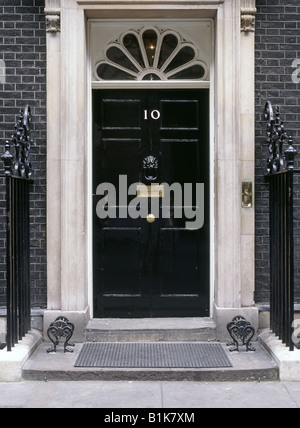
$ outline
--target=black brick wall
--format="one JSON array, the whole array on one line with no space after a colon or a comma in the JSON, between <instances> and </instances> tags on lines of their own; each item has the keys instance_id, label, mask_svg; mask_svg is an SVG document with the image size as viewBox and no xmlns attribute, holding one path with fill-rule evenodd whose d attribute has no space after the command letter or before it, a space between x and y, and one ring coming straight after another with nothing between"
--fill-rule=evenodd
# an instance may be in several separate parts
<instances>
[{"instance_id":1,"label":"black brick wall","mask_svg":"<svg viewBox=\"0 0 300 428\"><path fill-rule=\"evenodd\" d=\"M31 105L33 118L32 135L35 145L32 149L31 158L33 166L33 178L35 182L32 195L31 208L32 223L31 228L31 271L32 305L36 307L42 307L46 305L46 178L46 38L44 8L44 0L0 0L0 60L4 60L6 68L6 83L0 83L0 153L4 151L5 139L9 139L15 123L18 118L20 108L24 108L27 103ZM5 243L4 220L4 189L3 184L0 188L0 306L4 306L5 276L5 254L4 247ZM0 167L2 171L2 161Z\"/></svg>"},{"instance_id":2,"label":"black brick wall","mask_svg":"<svg viewBox=\"0 0 300 428\"><path fill-rule=\"evenodd\" d=\"M300 59L300 5L299 0L257 0L256 45L256 301L261 302L267 302L269 298L269 255L268 186L265 182L264 177L265 160L267 156L267 148L265 142L265 134L266 124L263 117L265 101L270 100L274 106L278 105L288 133L293 136L296 146L300 151L300 110L299 106L300 96L300 84L293 83L292 75L295 70L292 65L296 58ZM300 213L299 205L300 199L300 185L296 185L296 208L295 212L296 236L295 244L296 254L296 294L298 300L300 296ZM300 183L299 177L295 181ZM297 166L300 165L298 159Z\"/></svg>"}]
</instances>

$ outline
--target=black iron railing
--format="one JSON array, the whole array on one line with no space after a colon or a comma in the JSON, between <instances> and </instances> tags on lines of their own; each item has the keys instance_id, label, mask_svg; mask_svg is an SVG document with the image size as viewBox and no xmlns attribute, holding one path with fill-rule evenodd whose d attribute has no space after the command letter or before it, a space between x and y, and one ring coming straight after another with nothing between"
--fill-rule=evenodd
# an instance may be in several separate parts
<instances>
[{"instance_id":1,"label":"black iron railing","mask_svg":"<svg viewBox=\"0 0 300 428\"><path fill-rule=\"evenodd\" d=\"M271 302L271 329L292 351L295 346L292 340L294 315L294 242L293 219L293 189L294 171L283 171L269 176L270 190L270 238L271 282L271 294L270 298Z\"/></svg>"},{"instance_id":2,"label":"black iron railing","mask_svg":"<svg viewBox=\"0 0 300 428\"><path fill-rule=\"evenodd\" d=\"M267 131L267 140L270 156L267 162L267 173L266 178L269 182L270 204L270 281L271 285L270 306L271 330L288 346L292 352L294 348L293 336L294 330L293 326L294 318L294 199L294 175L298 173L294 168L294 161L297 151L293 146L293 141L288 137L281 120L278 107L274 115L272 104L268 102L265 108L265 117L268 122ZM284 151L286 145L289 147Z\"/></svg>"},{"instance_id":3,"label":"black iron railing","mask_svg":"<svg viewBox=\"0 0 300 428\"><path fill-rule=\"evenodd\" d=\"M6 246L7 296L7 329L6 340L7 350L11 351L15 344L27 334L31 327L30 281L30 210L29 206L30 198L30 189L33 182L31 179L31 165L29 161L29 157L31 142L30 130L31 116L31 111L28 104L25 109L20 111L20 117L14 128L14 131L10 142L6 141L5 152L1 157L4 163L6 186L7 239ZM11 145L13 147L15 154L11 155Z\"/></svg>"}]
</instances>

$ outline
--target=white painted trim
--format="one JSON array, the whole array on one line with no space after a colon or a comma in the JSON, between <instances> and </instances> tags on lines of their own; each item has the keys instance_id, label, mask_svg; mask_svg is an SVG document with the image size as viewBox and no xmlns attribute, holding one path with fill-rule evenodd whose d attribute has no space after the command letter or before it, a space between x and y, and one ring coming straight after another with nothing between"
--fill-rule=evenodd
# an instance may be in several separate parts
<instances>
[{"instance_id":1,"label":"white painted trim","mask_svg":"<svg viewBox=\"0 0 300 428\"><path fill-rule=\"evenodd\" d=\"M90 24L88 20L86 20L87 50L87 55L88 59L87 64L87 86L86 90L87 96L87 164L86 172L87 192L87 260L88 302L91 319L93 319L94 312L93 279L93 214L92 210L93 204L93 184L92 180L93 160L93 141L92 128L93 124L92 95L92 90L93 88L91 79L92 73L92 66L90 48Z\"/></svg>"},{"instance_id":2,"label":"white painted trim","mask_svg":"<svg viewBox=\"0 0 300 428\"><path fill-rule=\"evenodd\" d=\"M197 82L189 81L155 81L151 82L151 88L149 85L149 81L131 81L127 82L123 81L108 82L100 81L91 81L92 89L179 89L210 89L210 81Z\"/></svg>"},{"instance_id":3,"label":"white painted trim","mask_svg":"<svg viewBox=\"0 0 300 428\"><path fill-rule=\"evenodd\" d=\"M140 3L146 5L151 3L152 6L161 5L182 5L188 8L192 4L198 6L202 8L210 6L218 7L221 4L226 0L193 0L193 2L186 2L186 0L151 0L151 2L148 0L141 0ZM106 4L110 5L111 7L115 7L118 5L125 7L131 4L136 6L136 0L76 0L77 3L82 6L86 9L92 6L98 6L97 9Z\"/></svg>"},{"instance_id":4,"label":"white painted trim","mask_svg":"<svg viewBox=\"0 0 300 428\"><path fill-rule=\"evenodd\" d=\"M215 53L216 49L215 26L215 21L212 24L212 40L211 47L212 51L211 55L210 74L211 78L210 87L210 312L209 316L213 319L215 296L215 269L216 269L215 265L216 259L215 255L216 247L216 229L215 224L216 214L215 210L216 208L215 201L216 189L215 187L216 177L215 163L216 157L215 122L215 104L216 100L215 98L216 94L215 87L216 78L215 71Z\"/></svg>"}]
</instances>

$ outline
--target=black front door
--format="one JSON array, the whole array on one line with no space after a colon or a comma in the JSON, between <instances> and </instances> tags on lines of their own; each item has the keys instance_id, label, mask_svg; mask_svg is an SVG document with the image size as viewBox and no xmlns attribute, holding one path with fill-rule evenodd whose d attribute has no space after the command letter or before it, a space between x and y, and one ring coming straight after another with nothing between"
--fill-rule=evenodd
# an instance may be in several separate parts
<instances>
[{"instance_id":1,"label":"black front door","mask_svg":"<svg viewBox=\"0 0 300 428\"><path fill-rule=\"evenodd\" d=\"M209 109L209 90L93 90L93 250L94 310L94 317L138 318L143 317L194 317L209 316L210 258Z\"/></svg>"}]
</instances>

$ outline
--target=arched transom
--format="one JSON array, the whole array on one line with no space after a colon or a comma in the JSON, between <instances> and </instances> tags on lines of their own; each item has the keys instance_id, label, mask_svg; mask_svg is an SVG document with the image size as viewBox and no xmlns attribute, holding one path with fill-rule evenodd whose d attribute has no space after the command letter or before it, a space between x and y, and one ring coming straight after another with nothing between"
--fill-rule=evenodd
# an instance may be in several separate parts
<instances>
[{"instance_id":1,"label":"arched transom","mask_svg":"<svg viewBox=\"0 0 300 428\"><path fill-rule=\"evenodd\" d=\"M137 30L130 30L123 33L115 40L107 44L104 50L104 57L94 65L94 74L97 80L102 81L169 81L179 80L204 81L208 79L208 66L200 57L199 51L193 42L185 39L176 31L168 29L160 29L154 26L147 26Z\"/></svg>"}]
</instances>

